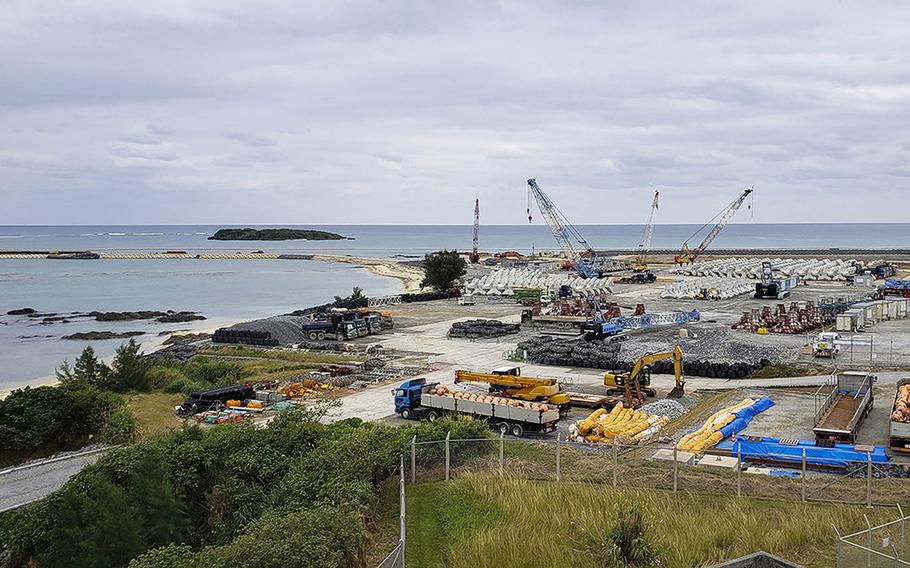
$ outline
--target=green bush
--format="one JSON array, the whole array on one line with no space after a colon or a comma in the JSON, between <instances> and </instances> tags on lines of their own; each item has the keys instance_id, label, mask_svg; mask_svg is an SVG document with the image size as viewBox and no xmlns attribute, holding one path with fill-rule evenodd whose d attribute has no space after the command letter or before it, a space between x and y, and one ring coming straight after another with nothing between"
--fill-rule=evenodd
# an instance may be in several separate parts
<instances>
[{"instance_id":1,"label":"green bush","mask_svg":"<svg viewBox=\"0 0 910 568\"><path fill-rule=\"evenodd\" d=\"M182 370L185 376L194 381L216 386L222 386L242 382L247 375L243 367L236 363L221 361L212 361L204 357L196 357L183 365Z\"/></svg>"},{"instance_id":2,"label":"green bush","mask_svg":"<svg viewBox=\"0 0 910 568\"><path fill-rule=\"evenodd\" d=\"M173 394L182 393L188 395L192 392L197 391L204 390L210 386L186 377L181 377L173 380L164 387L164 392Z\"/></svg>"},{"instance_id":3,"label":"green bush","mask_svg":"<svg viewBox=\"0 0 910 568\"><path fill-rule=\"evenodd\" d=\"M122 406L108 415L101 429L101 438L104 442L114 445L127 444L135 441L138 430L138 424L132 410L127 406Z\"/></svg>"},{"instance_id":4,"label":"green bush","mask_svg":"<svg viewBox=\"0 0 910 568\"><path fill-rule=\"evenodd\" d=\"M180 369L167 365L154 365L148 372L148 381L151 388L156 389L163 389L174 381L179 379L183 379L186 377Z\"/></svg>"}]
</instances>

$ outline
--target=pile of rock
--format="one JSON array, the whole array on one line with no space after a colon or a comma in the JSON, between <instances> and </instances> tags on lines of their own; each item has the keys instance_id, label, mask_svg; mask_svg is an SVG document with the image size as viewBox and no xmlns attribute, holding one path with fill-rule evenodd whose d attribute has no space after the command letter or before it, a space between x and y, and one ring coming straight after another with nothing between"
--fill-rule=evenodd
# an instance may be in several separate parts
<instances>
[{"instance_id":1,"label":"pile of rock","mask_svg":"<svg viewBox=\"0 0 910 568\"><path fill-rule=\"evenodd\" d=\"M640 409L650 415L662 416L671 420L679 417L685 414L688 410L681 404L675 400L665 399L643 405Z\"/></svg>"},{"instance_id":2,"label":"pile of rock","mask_svg":"<svg viewBox=\"0 0 910 568\"><path fill-rule=\"evenodd\" d=\"M512 324L504 323L498 320L488 320L478 319L454 323L448 333L448 337L453 338L468 338L472 339L483 338L495 338L520 332L520 324Z\"/></svg>"}]
</instances>

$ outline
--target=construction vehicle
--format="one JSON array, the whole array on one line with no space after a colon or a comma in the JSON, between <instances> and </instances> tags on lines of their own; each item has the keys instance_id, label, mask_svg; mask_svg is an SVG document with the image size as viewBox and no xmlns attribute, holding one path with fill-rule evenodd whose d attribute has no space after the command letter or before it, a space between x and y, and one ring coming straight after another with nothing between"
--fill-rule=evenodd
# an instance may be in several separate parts
<instances>
[{"instance_id":1,"label":"construction vehicle","mask_svg":"<svg viewBox=\"0 0 910 568\"><path fill-rule=\"evenodd\" d=\"M353 309L331 308L324 316L311 322L302 323L301 328L305 336L311 341L328 339L341 340L349 340L359 337L380 333L384 330L394 325L389 313L372 312L366 309Z\"/></svg>"},{"instance_id":2,"label":"construction vehicle","mask_svg":"<svg viewBox=\"0 0 910 568\"><path fill-rule=\"evenodd\" d=\"M475 198L474 220L473 229L473 248L471 253L469 259L472 264L478 264L480 261L480 257L478 248L479 246L479 198Z\"/></svg>"},{"instance_id":3,"label":"construction vehicle","mask_svg":"<svg viewBox=\"0 0 910 568\"><path fill-rule=\"evenodd\" d=\"M877 382L877 377L869 373L861 372L839 372L835 371L826 383L819 387L815 394L815 425L813 429L817 444L821 442L831 444L839 442L848 443L855 443L857 434L864 420L874 405L873 383Z\"/></svg>"},{"instance_id":4,"label":"construction vehicle","mask_svg":"<svg viewBox=\"0 0 910 568\"><path fill-rule=\"evenodd\" d=\"M608 304L609 313L605 313L597 300L594 300L594 314L592 318L586 320L581 326L581 330L584 335L586 340L602 340L619 334L624 328L614 320L621 317L618 306L615 309L615 316L613 312L615 304L612 305Z\"/></svg>"},{"instance_id":5,"label":"construction vehicle","mask_svg":"<svg viewBox=\"0 0 910 568\"><path fill-rule=\"evenodd\" d=\"M754 299L772 299L781 300L788 297L792 288L798 283L798 278L794 277L783 279L774 279L773 268L771 261L762 261L761 281L755 284Z\"/></svg>"},{"instance_id":6,"label":"construction vehicle","mask_svg":"<svg viewBox=\"0 0 910 568\"><path fill-rule=\"evenodd\" d=\"M527 206L528 222L532 223L531 198L533 194L540 211L549 226L554 237L571 265L579 276L583 278L600 278L601 274L596 267L596 253L580 233L568 220L538 185L535 179L528 179L528 199Z\"/></svg>"},{"instance_id":7,"label":"construction vehicle","mask_svg":"<svg viewBox=\"0 0 910 568\"><path fill-rule=\"evenodd\" d=\"M499 396L529 401L544 402L558 406L562 409L566 409L570 401L569 397L564 391L562 386L556 379L528 377L522 376L520 368L516 366L507 366L494 369L489 373L480 373L463 370L456 370L454 383L458 384L463 382L488 384L490 393Z\"/></svg>"},{"instance_id":8,"label":"construction vehicle","mask_svg":"<svg viewBox=\"0 0 910 568\"><path fill-rule=\"evenodd\" d=\"M395 412L405 419L418 419L425 418L431 422L447 415L469 416L483 421L503 434L509 433L520 438L525 431L542 432L554 431L560 418L560 412L552 409L533 409L525 407L529 403L520 403L524 406L513 406L433 394L439 382L427 384L424 378L405 381L393 392Z\"/></svg>"},{"instance_id":9,"label":"construction vehicle","mask_svg":"<svg viewBox=\"0 0 910 568\"><path fill-rule=\"evenodd\" d=\"M677 264L688 264L694 262L710 245L722 230L727 226L734 215L749 196L753 194L754 188L751 187L744 190L737 199L723 209L713 218L700 228L684 242L682 252L674 258ZM714 220L718 218L719 215L720 219L703 240L696 248L690 250L688 244L691 239L697 235ZM751 203L749 207L751 210Z\"/></svg>"},{"instance_id":10,"label":"construction vehicle","mask_svg":"<svg viewBox=\"0 0 910 568\"><path fill-rule=\"evenodd\" d=\"M835 332L823 332L818 333L812 344L813 354L816 358L828 358L835 359L839 353L839 346L837 342L840 338L839 334Z\"/></svg>"},{"instance_id":11,"label":"construction vehicle","mask_svg":"<svg viewBox=\"0 0 910 568\"><path fill-rule=\"evenodd\" d=\"M647 254L650 248L654 230L654 222L655 214L658 208L659 196L659 191L655 191L647 223L645 226L641 242L639 245L639 251L635 259L633 267L633 272L652 274L648 271L647 258ZM631 283L649 283L648 279L641 279Z\"/></svg>"},{"instance_id":12,"label":"construction vehicle","mask_svg":"<svg viewBox=\"0 0 910 568\"><path fill-rule=\"evenodd\" d=\"M608 393L614 394L619 393L625 396L625 404L627 408L634 408L641 405L646 397L655 397L657 393L650 385L651 372L650 365L656 362L672 358L674 365L675 387L668 393L667 398L679 398L685 395L685 382L682 375L682 362L683 354L681 348L678 344L673 351L649 354L642 356L629 372L609 372L604 374L604 384L607 388Z\"/></svg>"}]
</instances>

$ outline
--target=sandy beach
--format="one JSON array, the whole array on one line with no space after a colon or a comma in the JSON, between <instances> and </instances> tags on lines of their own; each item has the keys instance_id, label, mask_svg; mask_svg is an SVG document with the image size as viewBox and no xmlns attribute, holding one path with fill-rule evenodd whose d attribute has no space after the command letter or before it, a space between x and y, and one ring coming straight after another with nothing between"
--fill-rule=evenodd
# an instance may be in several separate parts
<instances>
[{"instance_id":1,"label":"sandy beach","mask_svg":"<svg viewBox=\"0 0 910 568\"><path fill-rule=\"evenodd\" d=\"M313 259L318 261L337 262L359 265L374 274L387 277L397 278L403 283L406 293L412 293L421 291L421 284L424 274L422 269L404 264L395 260L338 255L314 254Z\"/></svg>"}]
</instances>

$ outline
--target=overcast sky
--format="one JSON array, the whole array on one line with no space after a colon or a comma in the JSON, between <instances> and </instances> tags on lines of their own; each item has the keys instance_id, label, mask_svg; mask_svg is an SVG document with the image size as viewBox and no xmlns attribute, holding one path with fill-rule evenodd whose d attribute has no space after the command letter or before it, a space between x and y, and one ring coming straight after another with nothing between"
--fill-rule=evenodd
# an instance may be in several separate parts
<instances>
[{"instance_id":1,"label":"overcast sky","mask_svg":"<svg viewBox=\"0 0 910 568\"><path fill-rule=\"evenodd\" d=\"M153 2L0 0L0 224L259 223L471 223L474 194L478 194L484 223L526 223L526 179L532 176L575 223L642 223L655 187L663 192L658 222L704 222L748 185L756 186L754 221L908 221L910 161L910 2L470 2L396 1L350 2L157 0Z\"/></svg>"}]
</instances>

